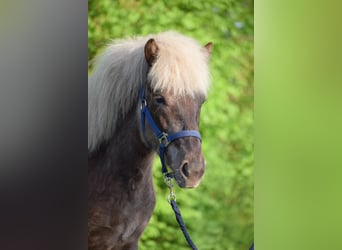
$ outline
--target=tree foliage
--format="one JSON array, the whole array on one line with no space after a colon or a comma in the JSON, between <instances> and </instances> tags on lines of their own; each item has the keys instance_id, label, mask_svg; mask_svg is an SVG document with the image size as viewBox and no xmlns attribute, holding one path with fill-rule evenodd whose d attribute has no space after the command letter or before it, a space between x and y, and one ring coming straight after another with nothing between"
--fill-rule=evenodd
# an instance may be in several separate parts
<instances>
[{"instance_id":1,"label":"tree foliage","mask_svg":"<svg viewBox=\"0 0 342 250\"><path fill-rule=\"evenodd\" d=\"M202 109L200 127L203 143L203 150L207 164L205 177L198 188L189 190L176 188L177 200L192 238L200 250L247 249L253 240L253 103L253 0L218 0L214 1L198 0L175 0L171 1L141 0L90 0L88 19L88 56L90 69L92 60L112 39L155 33L167 30L174 30L194 38L203 44L212 41L214 45L210 63L212 83L208 98ZM154 169L154 179L157 201L153 216L138 245L140 250L161 249L189 249L177 224L170 206L166 200L168 191L164 183L160 169L160 161L156 159Z\"/></svg>"}]
</instances>

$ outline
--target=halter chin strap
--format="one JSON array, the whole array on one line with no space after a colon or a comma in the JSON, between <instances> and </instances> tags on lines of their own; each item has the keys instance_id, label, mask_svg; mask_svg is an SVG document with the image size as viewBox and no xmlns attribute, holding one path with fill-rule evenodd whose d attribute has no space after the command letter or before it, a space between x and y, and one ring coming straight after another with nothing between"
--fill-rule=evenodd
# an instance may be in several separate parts
<instances>
[{"instance_id":1,"label":"halter chin strap","mask_svg":"<svg viewBox=\"0 0 342 250\"><path fill-rule=\"evenodd\" d=\"M167 177L171 178L171 173L167 173L167 168L165 162L165 151L168 145L173 141L179 138L186 137L195 137L201 140L201 137L199 132L195 130L185 130L171 134L167 134L166 132L162 132L158 127L153 118L148 108L146 99L145 98L145 90L143 86L140 91L141 107L141 125L143 134L147 143L148 143L146 139L145 132L145 120L147 120L154 133L159 141L159 156L161 161L162 167L162 173Z\"/></svg>"}]
</instances>

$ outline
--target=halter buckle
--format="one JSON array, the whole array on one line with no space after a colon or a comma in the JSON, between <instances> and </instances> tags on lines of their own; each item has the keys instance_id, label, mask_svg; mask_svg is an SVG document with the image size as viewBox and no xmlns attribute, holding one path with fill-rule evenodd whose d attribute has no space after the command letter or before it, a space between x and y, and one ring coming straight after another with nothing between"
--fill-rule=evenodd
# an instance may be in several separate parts
<instances>
[{"instance_id":1,"label":"halter buckle","mask_svg":"<svg viewBox=\"0 0 342 250\"><path fill-rule=\"evenodd\" d=\"M168 139L168 134L164 132L163 132L161 136L158 138L161 145L164 145L162 146L167 147L170 143L170 141Z\"/></svg>"},{"instance_id":2,"label":"halter buckle","mask_svg":"<svg viewBox=\"0 0 342 250\"><path fill-rule=\"evenodd\" d=\"M146 99L142 99L144 100L141 100L141 104L140 109L142 110L147 106L147 102Z\"/></svg>"}]
</instances>

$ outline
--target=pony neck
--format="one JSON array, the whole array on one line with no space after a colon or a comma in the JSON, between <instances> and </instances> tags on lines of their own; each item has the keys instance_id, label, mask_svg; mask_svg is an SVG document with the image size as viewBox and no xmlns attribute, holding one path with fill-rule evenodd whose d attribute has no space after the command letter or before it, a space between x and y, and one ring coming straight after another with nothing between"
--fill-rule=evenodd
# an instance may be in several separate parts
<instances>
[{"instance_id":1,"label":"pony neck","mask_svg":"<svg viewBox=\"0 0 342 250\"><path fill-rule=\"evenodd\" d=\"M129 171L135 171L134 169L142 169L151 168L155 153L156 152L149 148L143 140L139 129L140 123L139 118L136 113L136 109L132 109L118 127L109 141L102 144L96 152L92 153L89 159L90 165L93 165L92 162L104 165L101 167L106 168L109 166L112 170ZM99 159L103 159L100 162Z\"/></svg>"}]
</instances>

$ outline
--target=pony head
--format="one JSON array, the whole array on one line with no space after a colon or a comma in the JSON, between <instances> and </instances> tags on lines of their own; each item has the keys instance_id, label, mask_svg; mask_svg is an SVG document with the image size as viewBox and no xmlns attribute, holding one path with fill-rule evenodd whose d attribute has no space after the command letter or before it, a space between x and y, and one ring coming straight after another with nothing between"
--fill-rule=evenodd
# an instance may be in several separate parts
<instances>
[{"instance_id":1,"label":"pony head","mask_svg":"<svg viewBox=\"0 0 342 250\"><path fill-rule=\"evenodd\" d=\"M143 134L141 125L139 126L140 115L139 91L144 83L146 102L153 118L160 130L170 134L184 130L198 130L201 105L206 98L209 85L209 78L208 61L212 47L212 42L203 47L194 40L175 32L169 31L146 37L137 37L133 39L118 40L109 45L104 52L97 57L95 67L88 81L88 153L95 154L100 149L100 145L108 145L110 141L117 143L117 134L129 125L131 129L138 128L142 142L156 150L160 142L147 123ZM201 150L201 143L199 139L194 137L182 137L172 142L165 150L165 161L171 168L178 184L182 187L194 187L198 185L203 175L205 168L205 162ZM131 114L137 110L136 116L132 118Z\"/></svg>"},{"instance_id":2,"label":"pony head","mask_svg":"<svg viewBox=\"0 0 342 250\"><path fill-rule=\"evenodd\" d=\"M147 78L145 82L145 98L152 117L159 129L169 134L174 134L180 131L189 130L198 130L201 107L206 98L209 81L209 74L207 62L212 48L212 42L202 47L193 40L175 33L160 33L147 41L144 47L145 60L148 65ZM205 161L202 152L200 138L188 136L176 139L168 145L165 151L165 163L171 168L174 177L179 186L189 188L198 186L202 178L205 171ZM157 151L160 142L150 126L146 122L144 132L141 132L142 140Z\"/></svg>"}]
</instances>

